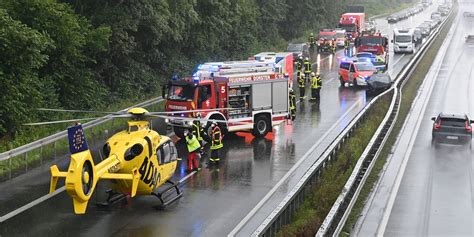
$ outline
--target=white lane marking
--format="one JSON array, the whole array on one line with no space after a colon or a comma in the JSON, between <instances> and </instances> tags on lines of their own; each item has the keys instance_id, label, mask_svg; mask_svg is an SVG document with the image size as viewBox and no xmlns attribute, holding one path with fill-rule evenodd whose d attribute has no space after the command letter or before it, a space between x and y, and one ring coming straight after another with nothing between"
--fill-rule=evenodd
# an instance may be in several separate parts
<instances>
[{"instance_id":1,"label":"white lane marking","mask_svg":"<svg viewBox=\"0 0 474 237\"><path fill-rule=\"evenodd\" d=\"M426 108L428 104L440 70L448 48L448 41L450 41L454 34L454 32L457 27L458 18L453 24L456 26L451 28L449 32L441 47L442 51L437 53L436 60L436 67L433 68L436 72L434 77L429 77L430 73L427 74L425 79L434 78L429 86L425 100L420 111L417 111L418 115L418 120L416 124L409 143L400 168L390 194L390 196L379 227L376 234L378 236L383 236L387 226L395 201L397 195L401 184L402 179L416 139ZM423 81L422 88L425 82L427 83L430 81ZM415 101L419 99L420 98L415 98ZM431 65L434 66L435 64Z\"/></svg>"},{"instance_id":2,"label":"white lane marking","mask_svg":"<svg viewBox=\"0 0 474 237\"><path fill-rule=\"evenodd\" d=\"M178 183L182 183L192 176L196 173L198 172L196 171L194 171L190 173L184 177L180 180L179 181Z\"/></svg>"},{"instance_id":3,"label":"white lane marking","mask_svg":"<svg viewBox=\"0 0 474 237\"><path fill-rule=\"evenodd\" d=\"M21 207L1 217L0 218L0 223L2 223L7 220L31 208L55 196L64 191L65 191L65 186L63 186L55 191L55 192L45 195Z\"/></svg>"},{"instance_id":4,"label":"white lane marking","mask_svg":"<svg viewBox=\"0 0 474 237\"><path fill-rule=\"evenodd\" d=\"M340 125L340 123L356 106L360 104L362 98L359 98L326 132L301 158L279 181L260 201L238 224L229 234L228 236L235 236L250 219L268 200L277 190L288 178L309 156L320 144L329 134L333 130Z\"/></svg>"}]
</instances>

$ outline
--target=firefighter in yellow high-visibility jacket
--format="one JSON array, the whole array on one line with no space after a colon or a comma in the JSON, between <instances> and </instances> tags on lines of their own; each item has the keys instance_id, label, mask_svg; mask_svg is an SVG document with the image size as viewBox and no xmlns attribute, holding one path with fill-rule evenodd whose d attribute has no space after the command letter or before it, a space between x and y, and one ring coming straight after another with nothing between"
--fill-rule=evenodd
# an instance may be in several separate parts
<instances>
[{"instance_id":1,"label":"firefighter in yellow high-visibility jacket","mask_svg":"<svg viewBox=\"0 0 474 237\"><path fill-rule=\"evenodd\" d=\"M313 71L311 74L311 99L312 101L316 100L316 102L320 102L320 90L322 86L321 78L319 74L316 75Z\"/></svg>"}]
</instances>

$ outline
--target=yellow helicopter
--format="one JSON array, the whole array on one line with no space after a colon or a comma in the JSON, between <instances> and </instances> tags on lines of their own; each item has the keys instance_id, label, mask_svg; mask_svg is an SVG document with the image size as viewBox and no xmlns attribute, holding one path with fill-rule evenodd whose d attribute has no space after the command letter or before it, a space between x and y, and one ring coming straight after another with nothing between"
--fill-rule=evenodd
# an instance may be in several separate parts
<instances>
[{"instance_id":1,"label":"yellow helicopter","mask_svg":"<svg viewBox=\"0 0 474 237\"><path fill-rule=\"evenodd\" d=\"M164 207L179 199L183 194L177 183L170 181L177 167L177 150L170 138L159 134L151 128L147 117L157 117L190 121L196 118L164 116L168 112L150 112L142 108L134 108L129 110L125 114L104 112L120 118L128 117L132 118L128 123L128 129L117 133L108 139L103 148L103 153L106 158L99 163L95 165L87 143L82 125L78 124L68 128L69 147L71 154L71 160L67 171L60 171L56 165L50 166L51 174L50 193L54 192L59 178L65 178L65 185L67 193L73 198L74 210L76 214L84 214L97 183L101 179L108 179L112 181L111 190L107 199L107 204L113 203L122 200L128 196L133 197L137 194L142 195L155 195ZM82 120L90 120L96 118L87 118L83 119L77 119L36 123L29 123L24 125L39 125L70 122ZM47 111L72 112L98 112L92 111L45 109L39 109ZM168 200L164 200L165 193L175 190L175 196ZM171 184L159 193L156 189L165 183ZM199 119L203 121L223 123L227 121ZM199 112L203 110L183 111L189 113Z\"/></svg>"}]
</instances>

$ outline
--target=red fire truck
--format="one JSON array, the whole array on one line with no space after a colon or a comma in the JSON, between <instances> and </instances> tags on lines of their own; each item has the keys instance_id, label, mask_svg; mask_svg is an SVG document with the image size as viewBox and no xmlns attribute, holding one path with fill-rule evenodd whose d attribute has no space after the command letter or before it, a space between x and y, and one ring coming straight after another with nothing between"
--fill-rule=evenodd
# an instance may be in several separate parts
<instances>
[{"instance_id":1,"label":"red fire truck","mask_svg":"<svg viewBox=\"0 0 474 237\"><path fill-rule=\"evenodd\" d=\"M326 52L335 53L336 51L336 31L335 31L331 29L324 29L319 32L318 48L318 52Z\"/></svg>"},{"instance_id":2,"label":"red fire truck","mask_svg":"<svg viewBox=\"0 0 474 237\"><path fill-rule=\"evenodd\" d=\"M375 63L380 65L383 64L385 65L384 71L388 69L389 56L388 51L388 38L382 35L380 32L372 33L366 32L368 33L363 33L360 37L356 38L354 44L358 53L365 52L369 52L376 56L376 61Z\"/></svg>"},{"instance_id":3,"label":"red fire truck","mask_svg":"<svg viewBox=\"0 0 474 237\"><path fill-rule=\"evenodd\" d=\"M180 117L194 117L193 113L179 111L194 110L208 110L201 113L201 117L207 119L224 120L228 122L218 124L224 132L250 131L256 136L264 136L272 130L272 126L283 123L289 115L289 85L288 80L274 62L263 62L252 60L243 61L208 63L199 65L192 77L170 81L168 86L169 90L165 107L166 112L177 112L170 115ZM190 126L190 123L178 119L166 121L171 125L178 136L182 136L184 129Z\"/></svg>"},{"instance_id":4,"label":"red fire truck","mask_svg":"<svg viewBox=\"0 0 474 237\"><path fill-rule=\"evenodd\" d=\"M354 40L359 34L359 33L363 31L365 26L365 13L346 13L341 15L339 23L339 28L342 28L346 30L346 33L349 39L350 40Z\"/></svg>"}]
</instances>

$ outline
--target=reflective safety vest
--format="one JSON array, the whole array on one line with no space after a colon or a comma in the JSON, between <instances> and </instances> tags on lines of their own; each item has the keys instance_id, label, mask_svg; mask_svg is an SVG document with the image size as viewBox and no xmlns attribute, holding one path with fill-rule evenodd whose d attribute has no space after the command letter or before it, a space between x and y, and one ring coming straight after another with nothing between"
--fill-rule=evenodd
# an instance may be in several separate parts
<instances>
[{"instance_id":1,"label":"reflective safety vest","mask_svg":"<svg viewBox=\"0 0 474 237\"><path fill-rule=\"evenodd\" d=\"M303 77L301 75L298 79L298 87L303 88L305 87L305 81Z\"/></svg>"},{"instance_id":2,"label":"reflective safety vest","mask_svg":"<svg viewBox=\"0 0 474 237\"><path fill-rule=\"evenodd\" d=\"M198 141L202 141L203 140L203 136L204 130L201 126L200 122L197 120L193 122L193 127L192 134L196 137Z\"/></svg>"},{"instance_id":3,"label":"reflective safety vest","mask_svg":"<svg viewBox=\"0 0 474 237\"><path fill-rule=\"evenodd\" d=\"M315 76L311 78L311 87L312 89L316 89L321 88L321 78L319 76Z\"/></svg>"},{"instance_id":4,"label":"reflective safety vest","mask_svg":"<svg viewBox=\"0 0 474 237\"><path fill-rule=\"evenodd\" d=\"M344 43L344 47L347 48L349 47L350 43L348 39L346 39Z\"/></svg>"},{"instance_id":5,"label":"reflective safety vest","mask_svg":"<svg viewBox=\"0 0 474 237\"><path fill-rule=\"evenodd\" d=\"M220 126L215 126L211 132L211 150L214 150L219 149L223 147L221 131L219 127Z\"/></svg>"},{"instance_id":6,"label":"reflective safety vest","mask_svg":"<svg viewBox=\"0 0 474 237\"><path fill-rule=\"evenodd\" d=\"M302 69L302 64L300 60L298 60L296 65L297 71L301 71Z\"/></svg>"},{"instance_id":7,"label":"reflective safety vest","mask_svg":"<svg viewBox=\"0 0 474 237\"><path fill-rule=\"evenodd\" d=\"M186 140L188 151L188 152L192 152L195 151L200 148L200 144L196 137L193 134L191 139L190 137L189 139L189 136L186 136Z\"/></svg>"},{"instance_id":8,"label":"reflective safety vest","mask_svg":"<svg viewBox=\"0 0 474 237\"><path fill-rule=\"evenodd\" d=\"M305 60L304 62L304 66L305 68L304 73L311 73L312 69L311 71L311 62L309 60Z\"/></svg>"}]
</instances>

